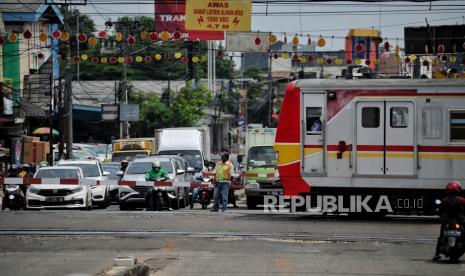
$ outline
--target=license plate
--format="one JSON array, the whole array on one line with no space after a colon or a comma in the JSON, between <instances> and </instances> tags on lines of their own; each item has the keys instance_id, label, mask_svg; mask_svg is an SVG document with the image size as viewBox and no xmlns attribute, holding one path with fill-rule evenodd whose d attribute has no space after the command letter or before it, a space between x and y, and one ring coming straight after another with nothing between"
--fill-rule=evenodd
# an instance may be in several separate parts
<instances>
[{"instance_id":1,"label":"license plate","mask_svg":"<svg viewBox=\"0 0 465 276\"><path fill-rule=\"evenodd\" d=\"M459 237L461 236L461 232L453 230L449 231L446 231L445 235L447 236L454 237Z\"/></svg>"},{"instance_id":2,"label":"license plate","mask_svg":"<svg viewBox=\"0 0 465 276\"><path fill-rule=\"evenodd\" d=\"M62 197L50 197L52 198L47 198L46 201L52 203L57 203L64 202L64 198Z\"/></svg>"}]
</instances>

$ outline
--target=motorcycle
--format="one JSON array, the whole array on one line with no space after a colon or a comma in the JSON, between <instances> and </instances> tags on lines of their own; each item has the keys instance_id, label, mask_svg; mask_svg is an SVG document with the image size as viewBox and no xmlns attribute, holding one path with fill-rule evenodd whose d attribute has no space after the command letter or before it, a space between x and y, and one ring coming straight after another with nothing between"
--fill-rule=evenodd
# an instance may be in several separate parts
<instances>
[{"instance_id":1,"label":"motorcycle","mask_svg":"<svg viewBox=\"0 0 465 276\"><path fill-rule=\"evenodd\" d=\"M5 195L3 200L5 201L2 205L2 210L5 210L5 208L9 208L11 210L17 210L21 209L24 205L24 198L21 194L21 188L19 185L11 184L7 184L5 187Z\"/></svg>"},{"instance_id":2,"label":"motorcycle","mask_svg":"<svg viewBox=\"0 0 465 276\"><path fill-rule=\"evenodd\" d=\"M197 177L197 182L195 188L199 188L200 190L198 196L198 202L202 205L202 209L206 209L211 202L211 200L213 196L214 187L212 183L212 178L207 176ZM191 207L193 206L192 204Z\"/></svg>"},{"instance_id":3,"label":"motorcycle","mask_svg":"<svg viewBox=\"0 0 465 276\"><path fill-rule=\"evenodd\" d=\"M442 254L446 257L452 262L457 262L460 257L465 253L465 247L464 226L457 223L450 223L445 226L443 230L443 234L440 247L440 254Z\"/></svg>"},{"instance_id":4,"label":"motorcycle","mask_svg":"<svg viewBox=\"0 0 465 276\"><path fill-rule=\"evenodd\" d=\"M174 196L166 190L166 187L160 186L155 185L152 190L150 196L148 204L148 208L152 210L162 211L162 210L166 208L170 209L170 200L173 198L177 198ZM160 181L165 181L161 178L157 178L153 180L156 183Z\"/></svg>"}]
</instances>

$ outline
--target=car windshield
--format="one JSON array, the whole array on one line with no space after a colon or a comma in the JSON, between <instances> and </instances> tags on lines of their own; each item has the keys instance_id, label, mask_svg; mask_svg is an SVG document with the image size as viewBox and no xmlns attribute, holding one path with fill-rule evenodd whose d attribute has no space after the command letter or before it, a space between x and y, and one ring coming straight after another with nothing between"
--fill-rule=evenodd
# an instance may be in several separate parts
<instances>
[{"instance_id":1,"label":"car windshield","mask_svg":"<svg viewBox=\"0 0 465 276\"><path fill-rule=\"evenodd\" d=\"M104 164L103 166L103 170L106 171L110 172L110 176L108 176L108 179L119 179L119 178L116 174L119 170L120 172L120 167L117 165L108 165Z\"/></svg>"},{"instance_id":2,"label":"car windshield","mask_svg":"<svg viewBox=\"0 0 465 276\"><path fill-rule=\"evenodd\" d=\"M95 155L100 154L105 154L105 153L104 149L101 148L97 146L85 145L86 146L81 146L84 150L88 151Z\"/></svg>"},{"instance_id":3,"label":"car windshield","mask_svg":"<svg viewBox=\"0 0 465 276\"><path fill-rule=\"evenodd\" d=\"M60 166L68 166L72 165L73 166L80 167L83 172L84 177L100 177L100 174L98 165L96 163L90 164L76 163L72 163L74 164L63 164Z\"/></svg>"},{"instance_id":4,"label":"car windshield","mask_svg":"<svg viewBox=\"0 0 465 276\"><path fill-rule=\"evenodd\" d=\"M184 159L188 162L189 166L194 168L196 172L201 172L203 169L203 162L202 157L200 151L194 150L167 150L165 151L160 151L159 154L163 155L176 155L181 154Z\"/></svg>"},{"instance_id":5,"label":"car windshield","mask_svg":"<svg viewBox=\"0 0 465 276\"><path fill-rule=\"evenodd\" d=\"M152 161L148 161L146 162L134 162L130 164L126 172L126 174L145 174L150 170L152 165ZM168 173L173 173L173 170L171 165L170 162L166 161L161 161L160 163L162 168Z\"/></svg>"},{"instance_id":6,"label":"car windshield","mask_svg":"<svg viewBox=\"0 0 465 276\"><path fill-rule=\"evenodd\" d=\"M93 157L94 156L90 153L84 150L73 150L72 155L73 155L73 159L79 159L77 160L88 159L92 159Z\"/></svg>"},{"instance_id":7,"label":"car windshield","mask_svg":"<svg viewBox=\"0 0 465 276\"><path fill-rule=\"evenodd\" d=\"M74 169L39 169L35 175L34 177L37 178L79 178L78 170Z\"/></svg>"},{"instance_id":8,"label":"car windshield","mask_svg":"<svg viewBox=\"0 0 465 276\"><path fill-rule=\"evenodd\" d=\"M112 155L112 162L120 162L125 159L129 161L131 161L133 160L147 157L148 153L146 152L140 151L142 152L114 152Z\"/></svg>"},{"instance_id":9,"label":"car windshield","mask_svg":"<svg viewBox=\"0 0 465 276\"><path fill-rule=\"evenodd\" d=\"M249 150L248 155L248 166L252 167L267 166L277 166L277 154L275 150L274 150L272 146L259 146L255 147L251 147Z\"/></svg>"}]
</instances>

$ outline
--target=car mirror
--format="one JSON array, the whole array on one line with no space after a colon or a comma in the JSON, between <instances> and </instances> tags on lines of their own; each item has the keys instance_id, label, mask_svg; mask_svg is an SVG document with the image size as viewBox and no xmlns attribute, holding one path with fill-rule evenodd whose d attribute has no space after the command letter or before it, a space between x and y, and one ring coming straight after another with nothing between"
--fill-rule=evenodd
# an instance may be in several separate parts
<instances>
[{"instance_id":1,"label":"car mirror","mask_svg":"<svg viewBox=\"0 0 465 276\"><path fill-rule=\"evenodd\" d=\"M186 171L186 172L191 174L195 174L195 169L192 167L188 167Z\"/></svg>"},{"instance_id":2,"label":"car mirror","mask_svg":"<svg viewBox=\"0 0 465 276\"><path fill-rule=\"evenodd\" d=\"M183 175L185 172L185 170L178 169L177 171L176 169L176 174L179 175Z\"/></svg>"},{"instance_id":3,"label":"car mirror","mask_svg":"<svg viewBox=\"0 0 465 276\"><path fill-rule=\"evenodd\" d=\"M120 171L116 172L116 175L121 177L122 175L123 177L124 173L123 171Z\"/></svg>"}]
</instances>

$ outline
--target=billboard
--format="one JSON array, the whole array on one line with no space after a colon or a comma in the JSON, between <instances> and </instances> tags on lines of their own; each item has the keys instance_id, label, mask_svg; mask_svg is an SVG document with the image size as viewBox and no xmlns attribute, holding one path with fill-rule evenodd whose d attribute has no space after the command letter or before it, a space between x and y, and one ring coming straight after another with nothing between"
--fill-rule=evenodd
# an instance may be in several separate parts
<instances>
[{"instance_id":1,"label":"billboard","mask_svg":"<svg viewBox=\"0 0 465 276\"><path fill-rule=\"evenodd\" d=\"M182 34L181 39L186 40L224 40L224 31L187 31L185 28L185 9L186 7L185 0L155 0L155 24L154 28L156 32L168 31L168 32L172 33L179 30Z\"/></svg>"},{"instance_id":2,"label":"billboard","mask_svg":"<svg viewBox=\"0 0 465 276\"><path fill-rule=\"evenodd\" d=\"M120 121L136 122L139 121L139 105L137 104L125 104L121 103L119 106L119 113Z\"/></svg>"},{"instance_id":3,"label":"billboard","mask_svg":"<svg viewBox=\"0 0 465 276\"><path fill-rule=\"evenodd\" d=\"M251 20L252 2L249 0L238 0L234 1L222 0L187 0L186 15L186 29L191 30L207 30L214 31L219 30L231 32L249 32L251 29Z\"/></svg>"}]
</instances>

